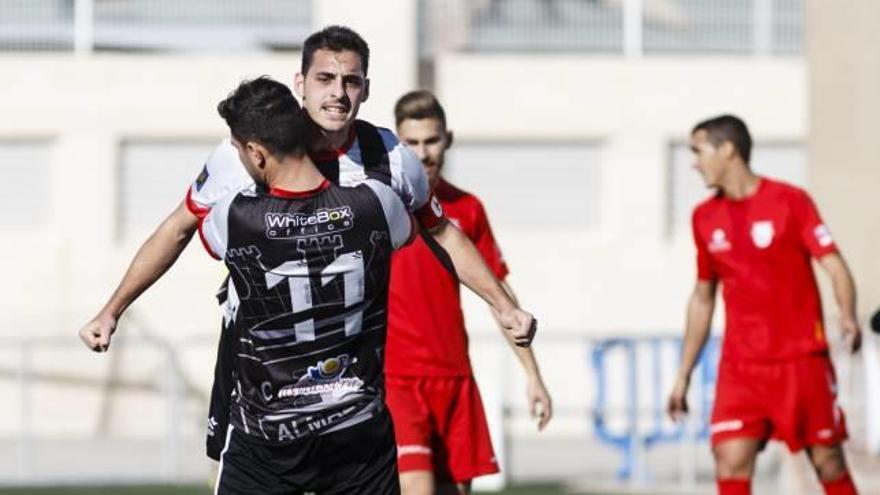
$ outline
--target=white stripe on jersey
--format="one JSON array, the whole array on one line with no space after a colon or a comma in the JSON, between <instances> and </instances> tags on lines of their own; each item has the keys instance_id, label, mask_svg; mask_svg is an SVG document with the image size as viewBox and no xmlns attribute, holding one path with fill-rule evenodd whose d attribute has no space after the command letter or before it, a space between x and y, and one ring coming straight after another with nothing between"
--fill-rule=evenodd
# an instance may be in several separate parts
<instances>
[{"instance_id":1,"label":"white stripe on jersey","mask_svg":"<svg viewBox=\"0 0 880 495\"><path fill-rule=\"evenodd\" d=\"M428 202L430 195L430 189L427 177L420 160L410 148L400 141L390 130L383 128L378 128L384 144L388 151L391 175L391 188L399 195L408 211L415 212Z\"/></svg>"},{"instance_id":2,"label":"white stripe on jersey","mask_svg":"<svg viewBox=\"0 0 880 495\"><path fill-rule=\"evenodd\" d=\"M410 216L400 199L391 188L380 182L375 180L369 179L364 183L372 189L380 201L382 205L391 236L392 245L396 249L404 245L410 238L414 227Z\"/></svg>"}]
</instances>

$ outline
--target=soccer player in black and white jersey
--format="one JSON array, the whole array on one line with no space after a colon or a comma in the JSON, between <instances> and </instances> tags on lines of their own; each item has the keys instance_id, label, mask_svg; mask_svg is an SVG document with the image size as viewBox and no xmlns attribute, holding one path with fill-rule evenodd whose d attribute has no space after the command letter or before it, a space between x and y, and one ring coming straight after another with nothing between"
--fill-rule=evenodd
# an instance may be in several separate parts
<instances>
[{"instance_id":1,"label":"soccer player in black and white jersey","mask_svg":"<svg viewBox=\"0 0 880 495\"><path fill-rule=\"evenodd\" d=\"M236 391L231 408L231 426L221 458L216 493L256 493L399 494L393 428L384 402L383 365L391 253L411 239L415 229L410 215L394 190L372 178L352 187L340 187L326 180L304 148L306 122L290 89L266 77L242 83L217 109L230 127L233 146L254 183L217 201L198 228L208 252L225 262L230 272L229 291L237 294L228 331L234 333Z\"/></svg>"},{"instance_id":2,"label":"soccer player in black and white jersey","mask_svg":"<svg viewBox=\"0 0 880 495\"><path fill-rule=\"evenodd\" d=\"M304 44L301 71L295 78L295 87L312 124L312 132L306 137L306 147L324 176L334 183L352 185L373 178L389 185L418 219L427 240L434 240L443 248L461 281L488 302L518 345L529 345L535 333L534 319L529 313L518 308L489 270L470 240L433 208L424 172L418 158L389 131L356 119L359 106L370 95L367 74L369 51L367 45L357 33L345 27L332 26L312 34ZM248 186L251 180L242 167L232 144L227 139L216 149L188 191L187 198L162 223L140 248L116 290L98 314L79 331L80 337L89 348L98 351L107 350L118 320L129 305L163 275L190 241L200 220L224 194ZM223 338L218 352L217 377L228 377L221 356L225 356ZM209 440L209 454L217 455L218 435ZM214 384L222 386L230 381L224 378ZM222 398L228 397L227 391L217 394Z\"/></svg>"}]
</instances>

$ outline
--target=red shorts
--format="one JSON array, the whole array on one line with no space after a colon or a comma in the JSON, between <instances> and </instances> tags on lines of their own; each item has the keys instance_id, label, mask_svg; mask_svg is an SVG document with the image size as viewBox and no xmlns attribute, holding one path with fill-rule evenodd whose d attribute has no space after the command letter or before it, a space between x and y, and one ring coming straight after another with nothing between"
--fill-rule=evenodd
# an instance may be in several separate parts
<instances>
[{"instance_id":1,"label":"red shorts","mask_svg":"<svg viewBox=\"0 0 880 495\"><path fill-rule=\"evenodd\" d=\"M482 404L477 386L472 376L464 377L407 377L386 375L386 401L393 418L398 451L398 468L400 472L415 471L433 471L437 481L466 482L482 475L497 473L499 469L492 446Z\"/></svg>"},{"instance_id":2,"label":"red shorts","mask_svg":"<svg viewBox=\"0 0 880 495\"><path fill-rule=\"evenodd\" d=\"M811 355L776 363L764 364L721 361L710 428L712 445L734 438L753 438L763 440L776 439L784 441L792 452L813 445L837 445L848 437L843 413L836 403L836 379L830 358L826 355Z\"/></svg>"}]
</instances>

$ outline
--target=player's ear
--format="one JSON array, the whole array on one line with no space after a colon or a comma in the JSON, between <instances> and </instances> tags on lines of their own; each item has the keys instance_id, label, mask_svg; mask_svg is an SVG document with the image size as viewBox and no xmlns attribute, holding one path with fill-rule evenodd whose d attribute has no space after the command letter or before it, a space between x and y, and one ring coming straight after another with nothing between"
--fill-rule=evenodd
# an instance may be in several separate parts
<instances>
[{"instance_id":1,"label":"player's ear","mask_svg":"<svg viewBox=\"0 0 880 495\"><path fill-rule=\"evenodd\" d=\"M261 169L265 167L266 159L264 152L266 150L260 145L252 141L248 141L246 145L246 151L251 162L254 167Z\"/></svg>"},{"instance_id":2,"label":"player's ear","mask_svg":"<svg viewBox=\"0 0 880 495\"><path fill-rule=\"evenodd\" d=\"M370 82L369 78L365 78L364 81L364 89L363 94L361 98L361 102L366 102L369 96L370 92Z\"/></svg>"},{"instance_id":3,"label":"player's ear","mask_svg":"<svg viewBox=\"0 0 880 495\"><path fill-rule=\"evenodd\" d=\"M732 159L736 154L736 150L732 142L728 141L724 141L718 148L719 153L723 158L728 159Z\"/></svg>"},{"instance_id":4,"label":"player's ear","mask_svg":"<svg viewBox=\"0 0 880 495\"><path fill-rule=\"evenodd\" d=\"M454 140L454 135L452 131L450 130L446 130L446 140L445 149L449 149L452 145Z\"/></svg>"},{"instance_id":5,"label":"player's ear","mask_svg":"<svg viewBox=\"0 0 880 495\"><path fill-rule=\"evenodd\" d=\"M300 99L300 100L304 100L304 86L305 76L301 72L297 72L294 78L294 90L296 94Z\"/></svg>"}]
</instances>

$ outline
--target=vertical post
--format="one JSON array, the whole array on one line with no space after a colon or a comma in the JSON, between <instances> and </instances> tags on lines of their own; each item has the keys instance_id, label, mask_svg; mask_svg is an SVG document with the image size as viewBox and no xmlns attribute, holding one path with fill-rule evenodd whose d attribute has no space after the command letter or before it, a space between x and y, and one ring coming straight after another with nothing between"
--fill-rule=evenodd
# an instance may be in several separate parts
<instances>
[{"instance_id":1,"label":"vertical post","mask_svg":"<svg viewBox=\"0 0 880 495\"><path fill-rule=\"evenodd\" d=\"M772 53L773 41L773 0L753 0L753 20L754 54L757 56L768 56Z\"/></svg>"},{"instance_id":2,"label":"vertical post","mask_svg":"<svg viewBox=\"0 0 880 495\"><path fill-rule=\"evenodd\" d=\"M174 349L170 344L166 344L161 346L166 354L166 370L164 388L166 407L166 420L163 463L163 475L166 482L174 482L178 480L180 459L180 402L182 394L180 392L180 383L181 379L176 368Z\"/></svg>"},{"instance_id":3,"label":"vertical post","mask_svg":"<svg viewBox=\"0 0 880 495\"><path fill-rule=\"evenodd\" d=\"M75 0L74 13L74 50L77 55L88 55L92 53L94 46L94 0Z\"/></svg>"},{"instance_id":4,"label":"vertical post","mask_svg":"<svg viewBox=\"0 0 880 495\"><path fill-rule=\"evenodd\" d=\"M631 58L637 58L642 56L643 52L643 0L623 0L623 51L625 56Z\"/></svg>"},{"instance_id":5,"label":"vertical post","mask_svg":"<svg viewBox=\"0 0 880 495\"><path fill-rule=\"evenodd\" d=\"M21 341L20 346L18 380L21 404L20 411L20 426L18 452L18 473L21 480L25 481L29 480L33 473L33 427L32 416L33 412L31 391L32 383L32 343L28 341Z\"/></svg>"}]
</instances>

